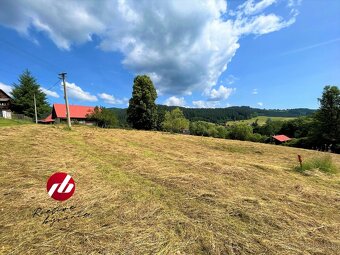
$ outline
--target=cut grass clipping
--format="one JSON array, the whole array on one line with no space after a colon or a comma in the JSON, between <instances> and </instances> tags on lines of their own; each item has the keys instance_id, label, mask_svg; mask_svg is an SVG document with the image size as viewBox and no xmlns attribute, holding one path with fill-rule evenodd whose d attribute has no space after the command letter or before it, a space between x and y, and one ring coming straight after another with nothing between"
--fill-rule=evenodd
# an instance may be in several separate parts
<instances>
[{"instance_id":1,"label":"cut grass clipping","mask_svg":"<svg viewBox=\"0 0 340 255\"><path fill-rule=\"evenodd\" d=\"M320 157L307 160L302 163L302 166L297 166L296 165L295 170L299 172L303 172L313 170L318 170L322 172L329 173L335 173L337 172L337 168L333 162L331 156L329 155L321 157Z\"/></svg>"}]
</instances>

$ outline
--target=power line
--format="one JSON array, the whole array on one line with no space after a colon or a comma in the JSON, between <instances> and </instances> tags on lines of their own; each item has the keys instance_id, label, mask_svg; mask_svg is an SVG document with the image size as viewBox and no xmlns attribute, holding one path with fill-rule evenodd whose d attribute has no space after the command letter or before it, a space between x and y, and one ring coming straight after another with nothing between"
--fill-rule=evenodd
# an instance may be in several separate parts
<instances>
[{"instance_id":1,"label":"power line","mask_svg":"<svg viewBox=\"0 0 340 255\"><path fill-rule=\"evenodd\" d=\"M58 81L54 83L55 84L50 87L46 89L48 90L50 90L53 89L60 81L59 79Z\"/></svg>"}]
</instances>

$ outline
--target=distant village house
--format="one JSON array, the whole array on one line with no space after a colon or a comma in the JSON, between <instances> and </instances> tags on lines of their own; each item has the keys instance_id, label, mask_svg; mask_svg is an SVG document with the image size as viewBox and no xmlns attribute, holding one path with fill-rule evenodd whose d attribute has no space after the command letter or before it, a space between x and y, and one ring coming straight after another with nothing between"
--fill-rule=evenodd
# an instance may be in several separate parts
<instances>
[{"instance_id":1,"label":"distant village house","mask_svg":"<svg viewBox=\"0 0 340 255\"><path fill-rule=\"evenodd\" d=\"M86 124L90 125L94 124L93 121L87 120L87 116L94 112L94 107L86 106L73 105L69 105L69 107L71 122L74 123ZM60 123L65 122L67 121L66 108L65 104L53 104L52 112L48 117L43 120L39 121L42 123L48 124L53 123Z\"/></svg>"},{"instance_id":2,"label":"distant village house","mask_svg":"<svg viewBox=\"0 0 340 255\"><path fill-rule=\"evenodd\" d=\"M11 119L12 118L11 105L11 97L6 93L2 90L0 88L0 117Z\"/></svg>"},{"instance_id":3,"label":"distant village house","mask_svg":"<svg viewBox=\"0 0 340 255\"><path fill-rule=\"evenodd\" d=\"M276 136L272 136L273 140L274 140L275 144L281 144L286 142L292 139L284 135L274 135Z\"/></svg>"}]
</instances>

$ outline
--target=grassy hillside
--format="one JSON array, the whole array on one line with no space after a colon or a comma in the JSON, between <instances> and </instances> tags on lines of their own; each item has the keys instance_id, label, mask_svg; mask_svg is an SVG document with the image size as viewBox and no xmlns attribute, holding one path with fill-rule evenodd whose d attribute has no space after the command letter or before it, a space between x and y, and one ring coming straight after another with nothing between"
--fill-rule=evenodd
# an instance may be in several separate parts
<instances>
[{"instance_id":1,"label":"grassy hillside","mask_svg":"<svg viewBox=\"0 0 340 255\"><path fill-rule=\"evenodd\" d=\"M258 124L260 125L264 125L266 122L268 118L269 118L274 121L285 121L295 119L294 117L274 117L262 116L258 116L250 119L245 120L233 121L229 121L228 120L227 125L239 124L240 123L250 124L258 120Z\"/></svg>"},{"instance_id":2,"label":"grassy hillside","mask_svg":"<svg viewBox=\"0 0 340 255\"><path fill-rule=\"evenodd\" d=\"M13 126L27 124L31 124L33 123L28 121L22 120L7 119L0 117L0 127L9 126Z\"/></svg>"},{"instance_id":3,"label":"grassy hillside","mask_svg":"<svg viewBox=\"0 0 340 255\"><path fill-rule=\"evenodd\" d=\"M3 151L0 155L0 202L1 206L0 229L0 254L202 254L336 254L340 249L340 191L340 175L329 175L316 171L306 175L292 171L298 153L305 159L317 157L325 153L272 145L190 136L128 130L108 130L78 126L72 131L65 130L63 126L26 125L11 127L2 127L0 134L0 145ZM58 171L66 171L72 175L76 183L75 195L64 203L57 202L47 196L46 181L51 174ZM83 212L89 213L91 217L67 219L51 225L42 223L43 218L32 216L37 207L47 209L59 206L64 207L74 206ZM340 167L340 155L332 155L333 161Z\"/></svg>"}]
</instances>

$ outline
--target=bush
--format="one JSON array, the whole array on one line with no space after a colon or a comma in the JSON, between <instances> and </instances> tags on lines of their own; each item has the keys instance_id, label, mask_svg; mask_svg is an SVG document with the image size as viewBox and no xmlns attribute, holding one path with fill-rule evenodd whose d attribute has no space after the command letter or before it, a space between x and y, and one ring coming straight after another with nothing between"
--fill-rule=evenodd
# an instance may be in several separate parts
<instances>
[{"instance_id":1,"label":"bush","mask_svg":"<svg viewBox=\"0 0 340 255\"><path fill-rule=\"evenodd\" d=\"M267 138L268 140L268 137L257 133L255 133L251 135L249 140L253 142L259 142L263 143L266 142Z\"/></svg>"},{"instance_id":2,"label":"bush","mask_svg":"<svg viewBox=\"0 0 340 255\"><path fill-rule=\"evenodd\" d=\"M306 137L301 137L303 138L298 138L292 139L289 141L283 144L283 145L291 147L303 148L307 149L311 149L313 147L313 143L310 138Z\"/></svg>"},{"instance_id":3,"label":"bush","mask_svg":"<svg viewBox=\"0 0 340 255\"><path fill-rule=\"evenodd\" d=\"M163 130L176 133L181 133L189 129L189 121L184 117L183 112L178 108L176 108L170 112L167 111L165 114L164 120L162 123Z\"/></svg>"},{"instance_id":4,"label":"bush","mask_svg":"<svg viewBox=\"0 0 340 255\"><path fill-rule=\"evenodd\" d=\"M253 129L251 126L244 124L239 124L231 126L229 136L229 138L233 139L247 141L245 140L250 140L250 139L253 135Z\"/></svg>"},{"instance_id":5,"label":"bush","mask_svg":"<svg viewBox=\"0 0 340 255\"><path fill-rule=\"evenodd\" d=\"M203 121L198 121L194 122L191 122L190 125L189 130L190 128L190 134L194 135L203 136L208 136L218 138L226 138L228 135L227 130L224 126L213 124L215 123L211 123Z\"/></svg>"},{"instance_id":6,"label":"bush","mask_svg":"<svg viewBox=\"0 0 340 255\"><path fill-rule=\"evenodd\" d=\"M338 171L336 165L334 164L330 155L327 155L327 156L316 158L311 159L307 160L302 163L302 167L300 166L295 167L295 170L299 172L303 172L309 170L313 170L317 169L320 171L328 173L335 173Z\"/></svg>"},{"instance_id":7,"label":"bush","mask_svg":"<svg viewBox=\"0 0 340 255\"><path fill-rule=\"evenodd\" d=\"M93 113L87 116L88 119L91 120L95 121L97 126L104 128L110 128L117 127L118 125L118 121L116 116L113 111L110 110L103 107L100 108L96 106Z\"/></svg>"}]
</instances>

